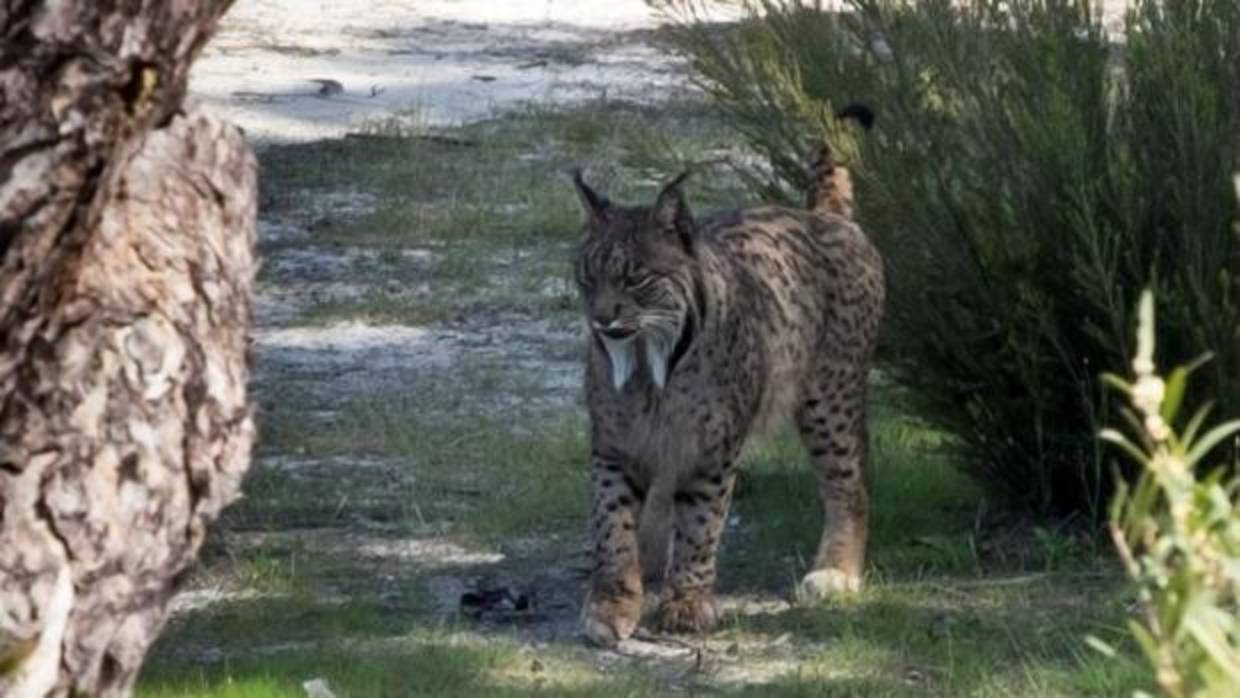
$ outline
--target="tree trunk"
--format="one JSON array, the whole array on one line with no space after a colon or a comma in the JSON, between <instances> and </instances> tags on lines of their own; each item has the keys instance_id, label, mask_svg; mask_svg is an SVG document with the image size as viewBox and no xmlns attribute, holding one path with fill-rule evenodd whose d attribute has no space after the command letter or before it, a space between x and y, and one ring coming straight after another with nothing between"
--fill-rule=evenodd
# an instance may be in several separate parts
<instances>
[{"instance_id":1,"label":"tree trunk","mask_svg":"<svg viewBox=\"0 0 1240 698\"><path fill-rule=\"evenodd\" d=\"M235 495L249 459L253 428L245 390L255 216L256 162L238 131L182 107L190 63L229 3L216 0L0 1L0 696L125 696L133 685L143 657L162 626L168 599L202 543L206 526Z\"/></svg>"}]
</instances>

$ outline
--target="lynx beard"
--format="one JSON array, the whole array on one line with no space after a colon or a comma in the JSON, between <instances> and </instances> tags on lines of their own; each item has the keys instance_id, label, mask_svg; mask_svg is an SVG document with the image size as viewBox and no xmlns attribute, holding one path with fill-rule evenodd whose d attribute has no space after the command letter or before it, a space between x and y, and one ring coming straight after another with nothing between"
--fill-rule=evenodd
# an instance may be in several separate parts
<instances>
[{"instance_id":1,"label":"lynx beard","mask_svg":"<svg viewBox=\"0 0 1240 698\"><path fill-rule=\"evenodd\" d=\"M647 321L639 332L620 338L612 337L600 331L597 335L607 353L614 387L618 391L624 387L637 369L639 344L644 348L646 362L652 382L661 389L666 385L669 361L684 328L684 321L664 316Z\"/></svg>"}]
</instances>

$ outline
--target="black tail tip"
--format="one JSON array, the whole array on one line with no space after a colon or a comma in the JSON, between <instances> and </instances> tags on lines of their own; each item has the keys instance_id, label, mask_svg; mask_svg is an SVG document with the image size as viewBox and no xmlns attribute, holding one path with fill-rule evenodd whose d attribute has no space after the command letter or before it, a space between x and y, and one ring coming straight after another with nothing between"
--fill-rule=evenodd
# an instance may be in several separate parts
<instances>
[{"instance_id":1,"label":"black tail tip","mask_svg":"<svg viewBox=\"0 0 1240 698\"><path fill-rule=\"evenodd\" d=\"M836 114L837 119L843 120L852 119L856 120L864 129L868 130L873 126L876 117L872 109L860 103L852 103L839 110Z\"/></svg>"}]
</instances>

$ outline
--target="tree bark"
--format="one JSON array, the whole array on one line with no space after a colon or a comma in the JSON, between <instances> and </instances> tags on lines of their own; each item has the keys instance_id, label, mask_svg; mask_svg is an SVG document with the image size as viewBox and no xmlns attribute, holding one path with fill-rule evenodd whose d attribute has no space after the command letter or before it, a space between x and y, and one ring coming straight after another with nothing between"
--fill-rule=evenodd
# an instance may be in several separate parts
<instances>
[{"instance_id":1,"label":"tree bark","mask_svg":"<svg viewBox=\"0 0 1240 698\"><path fill-rule=\"evenodd\" d=\"M0 696L125 696L163 622L169 597L203 541L206 526L235 495L248 464L253 428L246 390L255 215L256 165L240 133L182 105L190 63L229 3L216 0L0 0Z\"/></svg>"}]
</instances>

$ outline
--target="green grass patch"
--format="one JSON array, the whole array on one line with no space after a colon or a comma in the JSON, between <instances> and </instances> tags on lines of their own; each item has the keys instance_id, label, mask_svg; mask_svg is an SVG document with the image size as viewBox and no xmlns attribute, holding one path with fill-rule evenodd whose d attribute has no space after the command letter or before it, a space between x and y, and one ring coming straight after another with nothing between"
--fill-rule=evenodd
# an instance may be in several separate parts
<instances>
[{"instance_id":1,"label":"green grass patch","mask_svg":"<svg viewBox=\"0 0 1240 698\"><path fill-rule=\"evenodd\" d=\"M514 429L509 421L493 416L427 417L424 401L414 398L406 400L359 400L344 406L339 415L326 423L302 422L269 425L264 433L281 444L297 444L300 450L318 457L353 456L394 464L390 467L357 467L343 483L336 469L263 468L261 461L250 473L245 488L246 498L226 514L232 525L259 527L335 526L361 515L370 521L395 522L409 528L431 521L450 523L452 528L493 539L538 534L577 526L585 517L586 452L584 419L575 413L532 416L525 428ZM474 374L475 389L480 392L495 391L512 376L492 371Z\"/></svg>"},{"instance_id":2,"label":"green grass patch","mask_svg":"<svg viewBox=\"0 0 1240 698\"><path fill-rule=\"evenodd\" d=\"M359 321L371 324L399 324L415 326L439 323L459 313L462 308L457 304L442 298L413 298L381 290L371 290L357 297L325 301L308 307L298 318L298 324L313 325L329 325L344 321Z\"/></svg>"},{"instance_id":3,"label":"green grass patch","mask_svg":"<svg viewBox=\"0 0 1240 698\"><path fill-rule=\"evenodd\" d=\"M997 568L972 552L970 536L987 536L973 528L977 491L947 466L940 436L900 414L898 396L880 388L873 423L874 512L870 587L855 597L763 615L729 617L709 642L716 653L732 642L749 647L734 662L753 665L757 680L720 680L713 669L670 671L629 663L604 670L574 638L538 650L538 672L528 669L534 660L507 631L480 632L462 620L446 622L429 608L423 578L410 569L396 580L407 596L394 602L361 560L321 558L298 566L314 583L300 587L280 583L298 549L269 548L248 567L279 593L221 604L177 619L143 679L141 696L293 695L308 678L325 677L341 696L499 695L658 696L675 689L744 696L975 696L982 697L1124 695L1143 686L1144 674L1125 635L1118 576L1071 558L1058 570ZM288 501L300 501L297 516L332 521L344 492L358 502L388 498L393 512L411 523L386 535L417 538L425 521L456 539L501 546L516 540L579 540L586 504L584 422L574 414L545 415L528 432L487 416L441 424L420 416L413 400L406 404L360 402L346 407L335 422L298 437L315 453L407 460L414 464L408 490L361 469L310 488L304 475L256 471L244 510L273 512L265 527L296 519ZM791 591L818 539L820 519L816 488L795 435L780 433L755 445L748 456L734 509L742 524L728 533L720 564L723 591L782 596ZM1121 648L1119 659L1108 659L1085 648L1085 635L1097 636ZM195 648L230 647L226 660L206 662L193 659ZM235 654L242 642L278 649L260 657ZM783 655L760 647L787 635ZM348 589L345 599L324 597L323 589ZM419 511L398 511L398 499L413 502ZM538 566L564 564L555 556L537 559Z\"/></svg>"},{"instance_id":4,"label":"green grass patch","mask_svg":"<svg viewBox=\"0 0 1240 698\"><path fill-rule=\"evenodd\" d=\"M1114 580L1101 582L1068 577L1039 579L1025 583L977 584L962 588L920 582L874 586L854 597L811 608L797 608L779 615L738 618L726 632L738 638L755 635L772 637L791 632L806 647L800 678L787 685L788 695L795 695L807 677L811 685L855 692L829 695L922 696L1075 696L1086 690L1091 695L1125 695L1142 686L1139 666L1126 660L1105 662L1086 648L1082 639L1087 632L1119 641L1125 632L1114 620L1123 614L1114 593ZM786 695L776 690L768 695Z\"/></svg>"},{"instance_id":5,"label":"green grass patch","mask_svg":"<svg viewBox=\"0 0 1240 698\"><path fill-rule=\"evenodd\" d=\"M347 601L323 600L310 595L274 595L214 604L206 609L187 613L177 621L187 629L192 628L194 642L206 647L245 648L245 638L262 638L264 644L311 643L329 639L333 640L375 638L401 635L412 630L412 621L407 614L394 613L388 608L372 599L351 599Z\"/></svg>"},{"instance_id":6,"label":"green grass patch","mask_svg":"<svg viewBox=\"0 0 1240 698\"><path fill-rule=\"evenodd\" d=\"M293 267L294 282L325 281L308 277L319 275L359 286L358 293L331 294L304 307L296 324L327 325L351 319L384 324L431 325L465 316L481 307L553 313L576 308L576 294L571 282L572 253L582 230L582 214L566 172L581 166L617 200L637 202L652 196L659 182L690 166L713 162L735 143L718 116L687 100L655 108L606 101L568 109L529 107L474 124L446 129L427 129L414 113L377 122L346 138L302 144L267 146L260 151L263 216L294 221L310 236L265 242L266 253L277 257L285 248L379 252L378 256L359 255L345 272L329 263L325 269ZM701 211L737 205L743 185L721 165L705 166L692 182L694 208ZM263 269L261 279L279 284L290 281L276 264ZM401 255L409 249L429 253L429 257L412 263Z\"/></svg>"},{"instance_id":7,"label":"green grass patch","mask_svg":"<svg viewBox=\"0 0 1240 698\"><path fill-rule=\"evenodd\" d=\"M206 666L189 663L169 663L146 672L137 694L141 698L182 698L206 696L213 698L305 698L304 682L317 678L325 680L336 694L343 697L435 696L449 698L483 696L535 696L655 695L635 675L603 683L604 678L578 661L551 653L532 655L520 653L513 643L472 641L444 632L421 632L397 641L364 644L330 640L315 648L231 659Z\"/></svg>"},{"instance_id":8,"label":"green grass patch","mask_svg":"<svg viewBox=\"0 0 1240 698\"><path fill-rule=\"evenodd\" d=\"M405 125L384 122L348 138L304 144L271 146L261 152L263 200L270 214L312 208L315 197L352 192L363 211L353 216L326 212L312 228L316 241L351 245L404 246L484 240L495 250L526 248L542 240L575 240L583 220L565 171L604 158L622 163L623 172L601 173L614 181L609 188L617 197L649 195L659 180L691 164L710 160L710 153L733 142L718 118L694 103L675 104L655 109L619 103L601 102L565 110L531 107L477 123L446 130L432 130L419 125L415 116ZM704 204L734 201L740 184L715 172L701 178Z\"/></svg>"}]
</instances>

